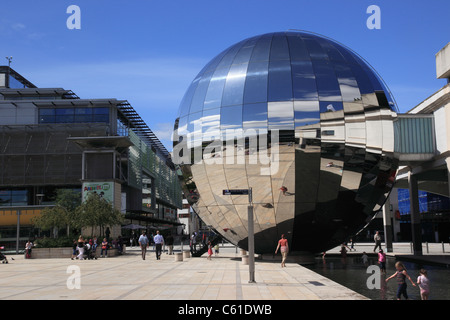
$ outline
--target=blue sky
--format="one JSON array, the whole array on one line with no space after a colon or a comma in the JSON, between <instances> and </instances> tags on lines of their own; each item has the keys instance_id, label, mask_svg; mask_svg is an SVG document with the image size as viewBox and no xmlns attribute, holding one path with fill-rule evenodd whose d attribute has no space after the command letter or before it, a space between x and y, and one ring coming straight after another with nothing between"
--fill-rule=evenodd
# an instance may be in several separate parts
<instances>
[{"instance_id":1,"label":"blue sky","mask_svg":"<svg viewBox=\"0 0 450 320\"><path fill-rule=\"evenodd\" d=\"M114 98L128 100L167 147L171 151L170 134L180 101L193 78L210 59L231 45L245 38L263 33L293 29L307 30L328 36L348 46L365 58L380 74L391 90L401 111L405 112L418 104L444 85L446 81L435 79L435 54L450 41L448 21L450 0L418 0L323 0L319 1L293 0L162 0L73 0L7 1L1 0L0 5L0 57L13 56L12 67L39 87L61 87L72 90L82 98ZM81 30L70 30L66 27L67 7L73 4L81 8ZM369 30L365 24L370 15L365 12L371 4L381 8L381 30Z\"/></svg>"}]
</instances>

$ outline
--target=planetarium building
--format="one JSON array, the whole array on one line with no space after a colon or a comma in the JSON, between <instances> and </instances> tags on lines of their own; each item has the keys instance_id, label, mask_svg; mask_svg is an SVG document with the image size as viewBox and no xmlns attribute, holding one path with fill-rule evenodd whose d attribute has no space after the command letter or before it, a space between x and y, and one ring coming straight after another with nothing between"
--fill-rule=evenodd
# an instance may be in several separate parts
<instances>
[{"instance_id":1,"label":"planetarium building","mask_svg":"<svg viewBox=\"0 0 450 320\"><path fill-rule=\"evenodd\" d=\"M382 206L392 187L397 166L394 156L394 121L397 115L394 101L383 82L374 69L353 51L331 39L308 32L282 32L261 35L244 40L230 47L211 60L195 78L183 98L175 124L174 145L174 158L181 166L186 196L202 220L231 242L246 250L248 244L247 215L249 196L224 194L223 189L251 189L254 211L255 253L273 253L279 238L283 233L289 241L291 251L321 252L339 245L364 227Z\"/></svg>"}]
</instances>

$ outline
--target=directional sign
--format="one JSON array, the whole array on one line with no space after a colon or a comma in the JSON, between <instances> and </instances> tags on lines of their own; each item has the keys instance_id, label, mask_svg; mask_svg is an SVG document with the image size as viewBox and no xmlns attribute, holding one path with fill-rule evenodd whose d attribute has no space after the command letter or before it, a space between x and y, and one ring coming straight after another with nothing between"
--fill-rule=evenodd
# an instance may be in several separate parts
<instances>
[{"instance_id":1,"label":"directional sign","mask_svg":"<svg viewBox=\"0 0 450 320\"><path fill-rule=\"evenodd\" d=\"M223 190L223 195L247 195L249 194L249 190L247 189L231 189L229 190Z\"/></svg>"}]
</instances>

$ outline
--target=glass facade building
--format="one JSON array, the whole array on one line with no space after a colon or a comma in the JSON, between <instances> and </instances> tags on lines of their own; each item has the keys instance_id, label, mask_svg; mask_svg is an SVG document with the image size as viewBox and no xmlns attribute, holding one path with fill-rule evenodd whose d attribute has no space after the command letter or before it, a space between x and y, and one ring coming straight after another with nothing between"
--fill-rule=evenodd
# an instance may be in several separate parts
<instances>
[{"instance_id":1,"label":"glass facade building","mask_svg":"<svg viewBox=\"0 0 450 320\"><path fill-rule=\"evenodd\" d=\"M177 173L168 151L127 101L114 99L81 99L71 91L60 88L38 88L23 79L23 86L19 88L11 87L0 88L0 191L0 239L11 232L5 230L16 230L17 216L20 209L21 228L27 228L21 234L21 241L26 241L33 231L31 220L33 216L38 215L43 207L54 204L56 189L73 189L81 192L84 183L99 183L108 182L115 190L112 196L115 206L123 211L125 218L132 219L133 223L160 225L171 227L178 226L176 212L182 205L182 192ZM17 73L11 69L11 74Z\"/></svg>"},{"instance_id":2,"label":"glass facade building","mask_svg":"<svg viewBox=\"0 0 450 320\"><path fill-rule=\"evenodd\" d=\"M222 195L225 189L252 189L255 218L255 252L260 253L272 253L281 234L285 234L295 251L319 252L336 246L363 227L382 206L392 186L397 165L394 155L394 133L393 122L396 117L396 105L384 83L370 65L350 49L329 38L306 32L281 32L266 34L246 39L228 48L211 60L196 76L182 100L175 123L174 156L182 168L187 198L202 220L213 227L227 239L243 248L247 248L247 196ZM252 161L252 155L267 153L270 164ZM195 156L200 149L201 159ZM239 154L245 159L237 160Z\"/></svg>"}]
</instances>

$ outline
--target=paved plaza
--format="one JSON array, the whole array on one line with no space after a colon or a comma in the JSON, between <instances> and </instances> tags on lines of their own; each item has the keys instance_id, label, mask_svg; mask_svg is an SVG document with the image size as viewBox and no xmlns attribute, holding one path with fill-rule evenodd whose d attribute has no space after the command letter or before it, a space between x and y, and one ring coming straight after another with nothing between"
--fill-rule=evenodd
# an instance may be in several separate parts
<instances>
[{"instance_id":1,"label":"paved plaza","mask_svg":"<svg viewBox=\"0 0 450 320\"><path fill-rule=\"evenodd\" d=\"M1 264L0 299L19 299L64 300L68 299L147 300L155 299L168 300L339 300L363 300L367 298L296 263L287 263L285 268L281 268L279 261L256 261L256 284L248 283L249 276L248 265L243 265L240 254L234 247L221 247L220 255L209 261L206 257L185 259L181 262L176 262L173 256L163 254L161 260L156 260L153 252L149 252L146 261L142 260L138 249L128 249L125 255L115 257L81 261L66 259L25 259L21 256L9 256L10 264ZM79 290L75 277L79 274Z\"/></svg>"}]
</instances>

